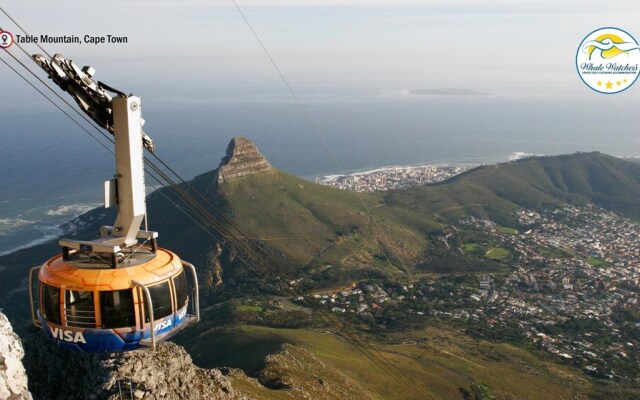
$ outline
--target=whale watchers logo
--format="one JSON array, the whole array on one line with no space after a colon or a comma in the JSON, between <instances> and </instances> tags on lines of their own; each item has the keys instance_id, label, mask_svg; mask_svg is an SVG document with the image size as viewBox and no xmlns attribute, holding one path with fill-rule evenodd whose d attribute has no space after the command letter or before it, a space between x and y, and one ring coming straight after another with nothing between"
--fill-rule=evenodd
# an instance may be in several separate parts
<instances>
[{"instance_id":1,"label":"whale watchers logo","mask_svg":"<svg viewBox=\"0 0 640 400\"><path fill-rule=\"evenodd\" d=\"M593 31L583 39L577 51L576 60L576 66L580 77L587 86L600 93L610 94L622 92L631 86L638 77L640 62L640 47L635 39L629 33L617 28L606 27Z\"/></svg>"}]
</instances>

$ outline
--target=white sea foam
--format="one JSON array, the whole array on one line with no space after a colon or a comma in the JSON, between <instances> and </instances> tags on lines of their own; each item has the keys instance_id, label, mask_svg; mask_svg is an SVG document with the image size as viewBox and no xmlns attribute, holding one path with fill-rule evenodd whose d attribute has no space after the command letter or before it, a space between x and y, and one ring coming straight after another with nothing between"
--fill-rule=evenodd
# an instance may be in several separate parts
<instances>
[{"instance_id":1,"label":"white sea foam","mask_svg":"<svg viewBox=\"0 0 640 400\"><path fill-rule=\"evenodd\" d=\"M520 152L514 152L509 155L508 160L511 161L515 161L526 158L544 156L541 154L536 154L532 153L522 152L518 151Z\"/></svg>"},{"instance_id":2,"label":"white sea foam","mask_svg":"<svg viewBox=\"0 0 640 400\"><path fill-rule=\"evenodd\" d=\"M65 233L61 227L65 222L69 222L81 215L101 205L97 203L74 203L76 204L64 205L44 211L44 210L38 212L36 208L25 213L33 215L34 219L14 218L0 218L0 236L9 237L12 235L20 235L26 242L15 247L4 250L0 250L0 256L5 255L50 241L59 237Z\"/></svg>"},{"instance_id":3,"label":"white sea foam","mask_svg":"<svg viewBox=\"0 0 640 400\"><path fill-rule=\"evenodd\" d=\"M76 203L78 204L64 205L60 206L57 208L46 211L46 214L50 216L70 216L75 217L85 213L101 205L100 203L94 203L86 204Z\"/></svg>"},{"instance_id":4,"label":"white sea foam","mask_svg":"<svg viewBox=\"0 0 640 400\"><path fill-rule=\"evenodd\" d=\"M34 224L36 222L28 220L19 218L0 218L0 237L9 234L13 230L20 227Z\"/></svg>"},{"instance_id":5,"label":"white sea foam","mask_svg":"<svg viewBox=\"0 0 640 400\"><path fill-rule=\"evenodd\" d=\"M19 246L10 249L2 252L0 252L0 256L7 255L17 251L25 249L45 243L49 241L57 238L62 232L59 228L56 233L52 233L41 237Z\"/></svg>"},{"instance_id":6,"label":"white sea foam","mask_svg":"<svg viewBox=\"0 0 640 400\"><path fill-rule=\"evenodd\" d=\"M323 182L331 182L336 180L342 176L344 176L340 174L335 174L337 175L328 175L320 177L320 181Z\"/></svg>"}]
</instances>

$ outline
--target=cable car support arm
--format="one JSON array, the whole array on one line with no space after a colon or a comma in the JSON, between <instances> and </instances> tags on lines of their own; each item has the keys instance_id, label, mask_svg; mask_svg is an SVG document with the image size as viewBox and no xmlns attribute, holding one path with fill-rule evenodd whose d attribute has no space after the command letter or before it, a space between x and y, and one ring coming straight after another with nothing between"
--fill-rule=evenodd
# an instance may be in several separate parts
<instances>
[{"instance_id":1,"label":"cable car support arm","mask_svg":"<svg viewBox=\"0 0 640 400\"><path fill-rule=\"evenodd\" d=\"M82 110L100 126L114 135L115 147L116 174L114 179L105 182L105 207L117 205L118 213L114 226L104 226L100 228L100 238L92 241L80 241L68 239L60 239L64 257L68 259L71 250L93 253L106 253L111 254L112 267L116 268L123 257L122 251L130 250L138 243L138 239L151 240L153 251L157 248L156 241L158 233L139 229L146 215L146 196L144 174L143 147L152 152L155 150L152 139L142 131L143 120L141 116L140 98L132 95L128 96L122 92L94 79L95 70L88 65L81 69L58 53L50 59L41 55L34 55L33 59L48 75L50 79L73 97Z\"/></svg>"}]
</instances>

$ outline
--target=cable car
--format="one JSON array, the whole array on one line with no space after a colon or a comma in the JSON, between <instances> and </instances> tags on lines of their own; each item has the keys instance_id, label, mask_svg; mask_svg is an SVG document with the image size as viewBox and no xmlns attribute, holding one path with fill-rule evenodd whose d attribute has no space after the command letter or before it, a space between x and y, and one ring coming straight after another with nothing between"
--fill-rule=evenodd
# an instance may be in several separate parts
<instances>
[{"instance_id":1,"label":"cable car","mask_svg":"<svg viewBox=\"0 0 640 400\"><path fill-rule=\"evenodd\" d=\"M104 260L80 251L71 253L67 258L61 254L54 256L42 266L33 269L30 282L34 282L33 273L38 271L37 304L32 294L33 323L42 328L49 339L57 342L59 346L87 352L118 351L132 350L141 347L155 348L156 342L167 339L181 329L198 320L197 276L194 267L169 250L159 249L154 253L151 248L143 247L121 262L119 268L109 268ZM195 290L189 291L188 280L196 283ZM189 312L190 302L195 306L195 312ZM35 292L32 285L30 293Z\"/></svg>"},{"instance_id":2,"label":"cable car","mask_svg":"<svg viewBox=\"0 0 640 400\"><path fill-rule=\"evenodd\" d=\"M112 352L148 348L155 349L157 342L168 339L182 329L199 321L198 281L195 267L170 251L157 246L158 233L141 228L142 223L147 224L146 217L143 146L153 152L152 141L142 130L140 99L135 96L127 96L120 92L113 99L108 92L114 90L92 79L93 69L87 66L81 70L60 55L56 55L50 60L38 55L33 57L49 74L53 81L62 86L91 117L114 135L116 170L115 178L105 182L105 208L117 204L118 214L114 226L101 226L98 239L85 241L66 239L58 241L63 250L40 266L30 269L29 288L32 322L44 331L46 336L60 347L87 352Z\"/></svg>"}]
</instances>

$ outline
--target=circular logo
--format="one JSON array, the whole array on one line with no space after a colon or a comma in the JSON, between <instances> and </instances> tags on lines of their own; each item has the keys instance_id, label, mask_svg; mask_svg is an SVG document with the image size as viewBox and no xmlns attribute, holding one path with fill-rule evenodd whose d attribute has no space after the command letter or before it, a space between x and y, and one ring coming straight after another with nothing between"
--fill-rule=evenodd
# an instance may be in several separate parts
<instances>
[{"instance_id":1,"label":"circular logo","mask_svg":"<svg viewBox=\"0 0 640 400\"><path fill-rule=\"evenodd\" d=\"M640 47L635 39L628 33L618 28L606 27L593 31L585 37L578 48L576 56L576 66L580 77L585 84L597 92L608 94L618 93L630 87L638 78L640 63Z\"/></svg>"},{"instance_id":2,"label":"circular logo","mask_svg":"<svg viewBox=\"0 0 640 400\"><path fill-rule=\"evenodd\" d=\"M6 48L10 47L13 43L14 41L13 36L10 32L6 31L1 31L0 29L0 48Z\"/></svg>"}]
</instances>

